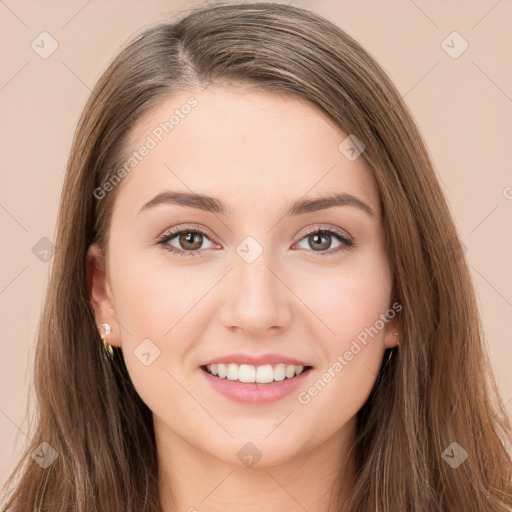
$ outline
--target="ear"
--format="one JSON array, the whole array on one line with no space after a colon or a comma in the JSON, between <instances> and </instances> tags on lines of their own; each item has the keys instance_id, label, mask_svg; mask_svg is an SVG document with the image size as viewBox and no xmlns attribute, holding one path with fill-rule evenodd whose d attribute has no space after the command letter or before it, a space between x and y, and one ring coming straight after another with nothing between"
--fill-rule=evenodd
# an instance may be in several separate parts
<instances>
[{"instance_id":1,"label":"ear","mask_svg":"<svg viewBox=\"0 0 512 512\"><path fill-rule=\"evenodd\" d=\"M116 317L115 306L109 285L103 253L97 244L92 244L89 248L86 257L86 281L89 293L91 303L94 313L96 322L99 327L100 334L105 334L100 324L107 323L111 325L111 333L108 338L108 343L115 346L120 347L121 345L120 329Z\"/></svg>"}]
</instances>

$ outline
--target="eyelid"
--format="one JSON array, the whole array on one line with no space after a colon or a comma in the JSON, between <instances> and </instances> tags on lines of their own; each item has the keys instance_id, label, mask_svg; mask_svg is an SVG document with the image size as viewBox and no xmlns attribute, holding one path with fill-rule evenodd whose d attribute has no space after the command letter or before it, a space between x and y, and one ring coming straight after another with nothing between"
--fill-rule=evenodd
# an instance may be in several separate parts
<instances>
[{"instance_id":1,"label":"eyelid","mask_svg":"<svg viewBox=\"0 0 512 512\"><path fill-rule=\"evenodd\" d=\"M182 232L187 230L197 232L207 236L207 238L213 242L213 239L217 237L213 236L209 229L202 225L198 224L188 224L186 223L172 228L166 229L161 235L157 236L156 240L159 241L163 239L167 238L171 235L176 235Z\"/></svg>"},{"instance_id":2,"label":"eyelid","mask_svg":"<svg viewBox=\"0 0 512 512\"><path fill-rule=\"evenodd\" d=\"M353 237L346 231L336 227L332 226L328 226L321 224L316 224L311 227L310 225L306 230L307 231L303 233L297 241L301 241L304 237L319 231L325 231L335 233L345 239L352 241Z\"/></svg>"},{"instance_id":3,"label":"eyelid","mask_svg":"<svg viewBox=\"0 0 512 512\"><path fill-rule=\"evenodd\" d=\"M206 235L212 242L215 237L205 226L192 224L186 224L165 230L162 234L156 237L158 241L172 234L177 234L188 229L192 231L199 231ZM305 232L297 240L297 242L306 236L307 236L318 231L331 231L336 233L344 238L352 240L353 238L348 232L339 228L332 226L326 226L322 224L316 224L307 227Z\"/></svg>"}]
</instances>

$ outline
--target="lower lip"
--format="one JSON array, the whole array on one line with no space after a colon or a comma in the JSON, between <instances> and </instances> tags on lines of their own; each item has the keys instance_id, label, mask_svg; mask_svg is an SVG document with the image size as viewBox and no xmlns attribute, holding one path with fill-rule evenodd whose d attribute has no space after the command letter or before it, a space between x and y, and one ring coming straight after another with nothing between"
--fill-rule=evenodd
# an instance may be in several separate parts
<instances>
[{"instance_id":1,"label":"lower lip","mask_svg":"<svg viewBox=\"0 0 512 512\"><path fill-rule=\"evenodd\" d=\"M220 378L211 374L201 368L201 372L214 389L226 397L238 402L247 404L256 405L271 403L277 401L294 392L307 378L310 372L311 368L302 372L301 374L290 379L286 378L281 381L275 381L266 384L252 383L243 383L237 380L229 380L226 378Z\"/></svg>"}]
</instances>

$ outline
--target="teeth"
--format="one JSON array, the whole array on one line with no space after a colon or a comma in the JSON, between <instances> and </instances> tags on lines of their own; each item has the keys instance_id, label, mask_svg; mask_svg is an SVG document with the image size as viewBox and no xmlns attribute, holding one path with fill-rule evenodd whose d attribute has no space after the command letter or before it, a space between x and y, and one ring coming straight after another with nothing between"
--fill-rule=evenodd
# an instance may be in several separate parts
<instances>
[{"instance_id":1,"label":"teeth","mask_svg":"<svg viewBox=\"0 0 512 512\"><path fill-rule=\"evenodd\" d=\"M282 363L275 365L254 366L245 364L239 365L235 363L223 364L217 364L206 365L208 372L216 376L230 380L237 380L246 383L270 383L274 381L281 381L287 378L289 379L299 375L303 372L305 366L286 365Z\"/></svg>"}]
</instances>

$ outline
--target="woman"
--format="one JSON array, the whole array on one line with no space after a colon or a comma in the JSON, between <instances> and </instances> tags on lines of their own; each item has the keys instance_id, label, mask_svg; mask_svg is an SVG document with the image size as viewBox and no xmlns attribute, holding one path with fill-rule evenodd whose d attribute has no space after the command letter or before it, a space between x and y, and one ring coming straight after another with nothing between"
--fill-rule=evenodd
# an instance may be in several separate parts
<instances>
[{"instance_id":1,"label":"woman","mask_svg":"<svg viewBox=\"0 0 512 512\"><path fill-rule=\"evenodd\" d=\"M511 427L490 371L472 285L457 234L424 144L399 93L375 61L349 35L316 14L289 6L263 3L197 8L177 21L150 28L136 38L116 58L95 86L75 134L62 195L53 270L39 329L35 372L39 417L31 443L12 476L7 510L152 511L306 510L310 512L437 511L512 511Z\"/></svg>"}]
</instances>

